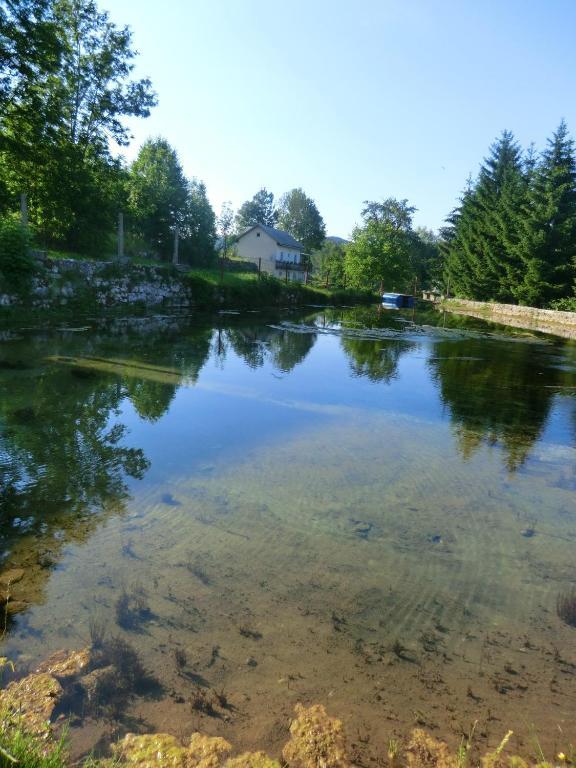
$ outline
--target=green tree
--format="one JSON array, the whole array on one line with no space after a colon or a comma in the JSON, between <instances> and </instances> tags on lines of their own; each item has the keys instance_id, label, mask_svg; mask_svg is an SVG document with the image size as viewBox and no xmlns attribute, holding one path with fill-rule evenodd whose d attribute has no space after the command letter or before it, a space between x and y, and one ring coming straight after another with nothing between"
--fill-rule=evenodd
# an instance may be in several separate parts
<instances>
[{"instance_id":1,"label":"green tree","mask_svg":"<svg viewBox=\"0 0 576 768\"><path fill-rule=\"evenodd\" d=\"M53 4L48 0L4 0L0 5L0 122L6 107L30 98L34 89L42 82L46 76L56 71L60 60L61 46L56 26L50 12Z\"/></svg>"},{"instance_id":2,"label":"green tree","mask_svg":"<svg viewBox=\"0 0 576 768\"><path fill-rule=\"evenodd\" d=\"M459 205L451 212L446 221L446 226L442 228L439 247L443 266L443 274L444 282L443 289L445 293L471 299L475 297L475 284L473 272L469 262L469 257L467 245L469 238L468 233L472 225L475 205L473 183L469 178L467 187L461 195Z\"/></svg>"},{"instance_id":3,"label":"green tree","mask_svg":"<svg viewBox=\"0 0 576 768\"><path fill-rule=\"evenodd\" d=\"M136 159L131 166L128 187L129 208L138 232L145 242L157 256L168 259L172 252L175 226L184 228L189 207L189 188L176 152L163 137L153 139L148 139L142 146Z\"/></svg>"},{"instance_id":4,"label":"green tree","mask_svg":"<svg viewBox=\"0 0 576 768\"><path fill-rule=\"evenodd\" d=\"M157 101L148 79L131 79L136 53L132 47L131 32L128 26L119 28L111 22L107 12L100 12L94 0L54 0L54 18L61 36L63 50L58 81L55 87L62 109L62 122L70 141L85 148L96 147L106 155L109 138L113 138L120 146L128 143L129 133L122 120L127 116L147 117Z\"/></svg>"},{"instance_id":5,"label":"green tree","mask_svg":"<svg viewBox=\"0 0 576 768\"><path fill-rule=\"evenodd\" d=\"M278 212L278 224L281 229L287 232L304 245L306 252L311 253L321 247L325 237L325 224L314 201L305 194L301 188L296 188L283 195L280 201Z\"/></svg>"},{"instance_id":6,"label":"green tree","mask_svg":"<svg viewBox=\"0 0 576 768\"><path fill-rule=\"evenodd\" d=\"M442 263L439 248L439 236L430 229L423 227L418 227L413 232L411 244L410 257L412 267L418 282L421 287L431 287L441 285L442 279Z\"/></svg>"},{"instance_id":7,"label":"green tree","mask_svg":"<svg viewBox=\"0 0 576 768\"><path fill-rule=\"evenodd\" d=\"M109 138L120 144L127 144L128 133L123 121L128 116L146 117L155 101L148 79L132 79L134 53L129 28L117 28L109 19L108 14L99 12L93 0L53 0L47 7L42 29L53 30L57 43L56 53L52 49L46 66L36 65L20 79L22 86L12 83L12 97L1 113L0 174L4 186L13 201L21 191L28 192L31 222L44 243L73 248L102 247L102 236L110 232L123 197L123 165L110 157ZM13 47L18 50L20 30L12 23ZM18 3L21 7L39 5L31 3Z\"/></svg>"},{"instance_id":8,"label":"green tree","mask_svg":"<svg viewBox=\"0 0 576 768\"><path fill-rule=\"evenodd\" d=\"M227 201L222 204L220 214L217 219L217 228L222 241L222 252L225 259L228 252L229 238L231 234L234 220L234 212L229 201Z\"/></svg>"},{"instance_id":9,"label":"green tree","mask_svg":"<svg viewBox=\"0 0 576 768\"><path fill-rule=\"evenodd\" d=\"M444 266L444 280L452 292L466 298L482 300L515 301L526 304L545 305L568 296L571 292L576 274L576 164L573 140L569 137L567 125L563 121L548 143L546 150L539 159L532 146L523 156L510 131L504 131L499 140L493 144L475 183L470 182L457 207L449 216L441 234L440 251Z\"/></svg>"},{"instance_id":10,"label":"green tree","mask_svg":"<svg viewBox=\"0 0 576 768\"><path fill-rule=\"evenodd\" d=\"M243 203L236 216L236 228L239 233L247 228L259 224L272 227L275 227L278 217L278 213L274 205L274 195L265 188L261 188L253 197L252 199Z\"/></svg>"},{"instance_id":11,"label":"green tree","mask_svg":"<svg viewBox=\"0 0 576 768\"><path fill-rule=\"evenodd\" d=\"M548 147L533 171L528 194L523 205L518 208L515 219L518 229L518 238L512 246L519 263L518 280L513 290L513 295L519 302L534 305L544 305L553 300L569 296L572 290L576 269L576 165L573 140L569 136L566 124L564 120L548 142Z\"/></svg>"},{"instance_id":12,"label":"green tree","mask_svg":"<svg viewBox=\"0 0 576 768\"><path fill-rule=\"evenodd\" d=\"M501 138L492 145L490 154L481 168L475 191L475 214L468 247L474 274L477 295L483 299L510 300L510 279L514 272L514 258L507 244L514 236L514 213L520 203L524 188L522 173L522 160L521 151L511 132L503 131Z\"/></svg>"},{"instance_id":13,"label":"green tree","mask_svg":"<svg viewBox=\"0 0 576 768\"><path fill-rule=\"evenodd\" d=\"M416 211L415 207L408 205L407 199L399 200L392 198L387 198L381 202L364 200L364 207L362 210L362 216L365 222L387 223L395 229L400 230L409 231L412 227L412 219L413 215Z\"/></svg>"},{"instance_id":14,"label":"green tree","mask_svg":"<svg viewBox=\"0 0 576 768\"><path fill-rule=\"evenodd\" d=\"M207 196L206 188L203 182L193 179L188 186L188 198L182 231L181 252L182 260L197 266L209 266L214 264L216 257L215 247L216 235L216 216Z\"/></svg>"},{"instance_id":15,"label":"green tree","mask_svg":"<svg viewBox=\"0 0 576 768\"><path fill-rule=\"evenodd\" d=\"M15 217L0 218L0 290L18 291L26 289L35 270L35 263L29 252L30 235L28 229L21 224Z\"/></svg>"},{"instance_id":16,"label":"green tree","mask_svg":"<svg viewBox=\"0 0 576 768\"><path fill-rule=\"evenodd\" d=\"M345 264L346 244L332 241L328 237L319 249L312 254L312 263L316 279L323 284L334 287L345 287L346 280L345 271Z\"/></svg>"},{"instance_id":17,"label":"green tree","mask_svg":"<svg viewBox=\"0 0 576 768\"><path fill-rule=\"evenodd\" d=\"M518 261L511 247L517 236L516 225L516 214L526 194L528 178L520 149L511 132L503 131L502 135L490 148L490 153L481 167L478 178L474 183L470 180L459 205L448 219L448 226L442 230L443 242L441 248L445 262L445 277L453 292L470 299L509 301L512 296L512 287L517 279Z\"/></svg>"},{"instance_id":18,"label":"green tree","mask_svg":"<svg viewBox=\"0 0 576 768\"><path fill-rule=\"evenodd\" d=\"M412 222L412 214L415 209L408 205L406 200L400 201L390 198L381 203L366 201L363 211L364 225L355 228L351 243L347 246L345 260L345 270L347 282L351 287L373 289L379 286L380 292L385 288L391 290L404 289L414 273L410 259L413 241Z\"/></svg>"}]
</instances>

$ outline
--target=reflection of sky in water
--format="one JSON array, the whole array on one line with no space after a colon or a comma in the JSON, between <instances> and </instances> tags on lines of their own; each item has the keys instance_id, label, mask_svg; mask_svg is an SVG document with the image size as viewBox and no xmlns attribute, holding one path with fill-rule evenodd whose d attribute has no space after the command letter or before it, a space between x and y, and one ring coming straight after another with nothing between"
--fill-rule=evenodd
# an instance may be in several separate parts
<instances>
[{"instance_id":1,"label":"reflection of sky in water","mask_svg":"<svg viewBox=\"0 0 576 768\"><path fill-rule=\"evenodd\" d=\"M458 319L452 328L420 330L364 308L291 318L288 326L255 321L253 317L224 317L214 324L177 322L121 337L106 333L30 335L0 350L3 494L9 565L26 567L29 610L21 615L5 644L8 652L38 658L48 649L85 643L90 615L99 610L113 626L118 589L135 581L146 586L155 618L134 640L151 666L166 667L165 648L177 642L201 659L217 644L229 662L227 668L197 670L238 697L250 690L252 673L267 696L263 708L284 716L286 690L277 688L289 669L305 665L294 694L322 701L335 689L332 706L357 707L363 723L380 716L364 696L373 679L358 670L358 653L377 660L399 634L425 676L440 668L462 712L472 721L477 715L461 682L479 662L489 630L505 634L502 652L492 645L490 668L501 669L529 631L536 648L550 637L565 650L573 646L569 629L553 623L557 589L573 580L575 446L574 346L490 327ZM541 672L542 689L531 686L526 702L534 711L565 695L546 689L551 669ZM392 691L411 684L410 670L389 665L379 671ZM237 628L247 621L264 635L256 649L238 638ZM487 675L476 691L498 712L494 681ZM333 679L339 669L354 670L349 688L339 691ZM451 664L421 648L424 634L426 647L439 643ZM190 566L206 569L211 584L195 582ZM394 698L398 723L414 715ZM258 654L258 671L246 672L245 658ZM551 653L529 658L532 666L554 657ZM537 533L528 539L521 532L536 522ZM29 370L10 366L10 361L30 363ZM413 689L424 701L428 689Z\"/></svg>"},{"instance_id":2,"label":"reflection of sky in water","mask_svg":"<svg viewBox=\"0 0 576 768\"><path fill-rule=\"evenodd\" d=\"M222 334L223 355L212 354L200 372L197 383L179 387L167 413L153 425L142 421L125 401L122 418L131 428L131 441L144 447L153 464L147 480L161 476L169 467L190 466L224 453L228 454L321 424L323 420L340 419L359 411L376 411L449 425L454 418L453 401L458 400L457 421L480 433L492 398L496 412L489 428L496 428L496 437L515 438L516 432L529 448L535 439L571 446L574 440L574 397L561 388L573 374L564 372L562 382L557 381L559 348L533 339L508 341L502 335L497 340L468 337L462 332L452 339L435 336L432 328L427 336L373 339L326 332L314 334L309 323L300 332L309 339L310 350L289 370L281 370L266 337L270 329L250 328L246 335L260 354L258 367L250 367L226 339L226 329ZM507 361L514 374L513 381L500 379L500 363ZM473 397L477 374L481 377L482 398L477 402ZM504 411L499 407L503 399L509 402ZM534 399L534 390L542 394ZM407 427L417 432L417 425ZM487 437L493 442L493 431Z\"/></svg>"}]
</instances>

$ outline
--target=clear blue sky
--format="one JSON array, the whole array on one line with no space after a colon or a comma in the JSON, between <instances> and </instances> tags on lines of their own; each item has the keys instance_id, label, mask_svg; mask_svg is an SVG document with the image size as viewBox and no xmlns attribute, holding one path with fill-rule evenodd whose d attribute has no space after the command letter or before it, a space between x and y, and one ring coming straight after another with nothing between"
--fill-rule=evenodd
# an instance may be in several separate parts
<instances>
[{"instance_id":1,"label":"clear blue sky","mask_svg":"<svg viewBox=\"0 0 576 768\"><path fill-rule=\"evenodd\" d=\"M131 159L148 135L163 135L176 148L187 175L203 179L216 211L225 199L237 207L264 185L277 196L297 185L315 200L331 234L347 237L358 218L363 199L406 198L419 209L414 223L437 228L454 205L469 173L475 173L492 140L505 128L512 130L524 146L534 141L539 149L563 117L576 135L576 0L225 0L99 0L116 22L131 25L139 55L136 73L151 76L160 103L148 120L130 122L135 139L126 156Z\"/></svg>"}]
</instances>

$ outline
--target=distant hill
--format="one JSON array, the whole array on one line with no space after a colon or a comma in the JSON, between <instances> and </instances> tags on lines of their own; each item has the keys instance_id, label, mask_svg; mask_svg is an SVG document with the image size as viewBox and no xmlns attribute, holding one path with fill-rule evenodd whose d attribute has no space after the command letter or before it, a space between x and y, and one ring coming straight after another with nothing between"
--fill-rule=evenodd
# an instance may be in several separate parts
<instances>
[{"instance_id":1,"label":"distant hill","mask_svg":"<svg viewBox=\"0 0 576 768\"><path fill-rule=\"evenodd\" d=\"M350 241L340 237L336 236L327 236L325 239L329 241L333 242L339 245L345 245L349 243Z\"/></svg>"}]
</instances>

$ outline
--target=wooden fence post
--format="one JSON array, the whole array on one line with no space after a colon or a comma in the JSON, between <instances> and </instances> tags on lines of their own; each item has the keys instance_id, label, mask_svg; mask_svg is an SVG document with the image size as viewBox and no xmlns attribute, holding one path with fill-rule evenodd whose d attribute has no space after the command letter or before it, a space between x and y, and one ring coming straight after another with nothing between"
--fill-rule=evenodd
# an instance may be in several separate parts
<instances>
[{"instance_id":1,"label":"wooden fence post","mask_svg":"<svg viewBox=\"0 0 576 768\"><path fill-rule=\"evenodd\" d=\"M123 260L124 256L124 220L123 213L119 211L118 218L118 236L117 253L117 257L118 261Z\"/></svg>"}]
</instances>

